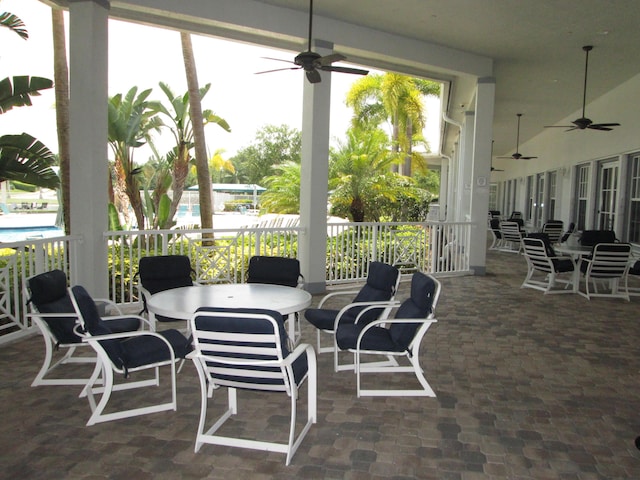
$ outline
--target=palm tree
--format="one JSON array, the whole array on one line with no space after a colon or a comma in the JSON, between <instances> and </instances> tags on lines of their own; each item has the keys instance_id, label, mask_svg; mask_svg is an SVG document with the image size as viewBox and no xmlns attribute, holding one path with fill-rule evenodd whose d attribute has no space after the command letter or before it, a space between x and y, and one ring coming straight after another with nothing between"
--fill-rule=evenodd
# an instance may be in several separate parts
<instances>
[{"instance_id":1,"label":"palm tree","mask_svg":"<svg viewBox=\"0 0 640 480\"><path fill-rule=\"evenodd\" d=\"M189 91L181 96L176 96L172 91L169 86L160 81L159 86L167 98L170 107L160 102L154 102L154 108L170 120L171 124L169 128L175 140L175 153L171 156L172 188L173 196L169 215L172 219L178 208L182 195L189 170L189 165L192 158L191 152L194 146L194 133L190 113ZM213 123L218 125L226 131L230 132L230 127L226 121L209 110L204 110L202 113L204 124ZM200 90L200 99L204 98L212 84L208 84Z\"/></svg>"},{"instance_id":2,"label":"palm tree","mask_svg":"<svg viewBox=\"0 0 640 480\"><path fill-rule=\"evenodd\" d=\"M66 49L65 28L63 10L55 7L51 7L54 61L55 94L56 104L56 118L58 142L58 151L60 170L62 215L65 233L70 235L70 168L69 135L70 123L69 114L69 80Z\"/></svg>"},{"instance_id":3,"label":"palm tree","mask_svg":"<svg viewBox=\"0 0 640 480\"><path fill-rule=\"evenodd\" d=\"M57 188L59 184L59 178L50 167L55 162L55 156L46 146L32 136L26 133L0 136L0 182L8 180L18 180L22 182L45 188ZM8 77L0 81L0 115L5 113L16 107L31 105L31 97L39 95L41 90L50 88L54 85L51 80L40 77L16 76L12 78ZM24 39L28 39L28 33L23 22L16 16L8 12L0 13L0 26L8 28Z\"/></svg>"},{"instance_id":4,"label":"palm tree","mask_svg":"<svg viewBox=\"0 0 640 480\"><path fill-rule=\"evenodd\" d=\"M134 149L143 145L148 141L151 130L159 130L162 123L147 98L151 92L151 88L143 91L138 95L138 88L133 86L124 97L120 93L109 99L108 112L108 141L114 155L116 188L118 192L126 194L137 221L138 229L144 229L145 225L142 201L140 193L141 187L138 176L141 172L141 168L134 163Z\"/></svg>"},{"instance_id":5,"label":"palm tree","mask_svg":"<svg viewBox=\"0 0 640 480\"><path fill-rule=\"evenodd\" d=\"M289 161L273 167L278 173L272 176L265 177L264 181L267 189L261 196L261 207L265 208L268 212L284 214L298 214L300 210L300 182L301 164L294 161Z\"/></svg>"},{"instance_id":6,"label":"palm tree","mask_svg":"<svg viewBox=\"0 0 640 480\"><path fill-rule=\"evenodd\" d=\"M404 153L404 163L401 173L411 176L412 161L416 158L413 153L413 144L419 138L424 127L424 110L423 95L439 95L440 89L440 84L426 80L414 78L394 73L387 73L380 75L369 75L356 81L347 95L346 104L354 109L353 125L362 128L376 128L386 121L390 122L392 129L392 151Z\"/></svg>"},{"instance_id":7,"label":"palm tree","mask_svg":"<svg viewBox=\"0 0 640 480\"><path fill-rule=\"evenodd\" d=\"M199 191L199 196L201 223L202 229L209 229L213 228L213 216L212 195L211 178L209 173L204 132L204 117L201 106L201 102L200 91L198 85L197 73L190 34L186 32L181 32L181 41L188 88L191 117L193 128L193 133L195 148L196 167Z\"/></svg>"},{"instance_id":8,"label":"palm tree","mask_svg":"<svg viewBox=\"0 0 640 480\"><path fill-rule=\"evenodd\" d=\"M390 171L390 166L396 161L397 155L389 151L387 134L380 129L360 130L352 127L347 133L347 142L339 142L337 149L330 152L329 167L330 186L333 190L330 201L333 205L346 204L350 215L354 222L363 222L367 217L368 205L370 210L377 200L385 197L391 199L396 198L392 187L396 174Z\"/></svg>"}]
</instances>

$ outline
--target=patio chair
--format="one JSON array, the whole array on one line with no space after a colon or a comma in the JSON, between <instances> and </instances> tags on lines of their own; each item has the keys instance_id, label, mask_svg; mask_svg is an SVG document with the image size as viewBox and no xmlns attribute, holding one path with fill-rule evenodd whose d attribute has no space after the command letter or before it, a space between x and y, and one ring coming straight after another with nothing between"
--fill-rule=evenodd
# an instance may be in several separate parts
<instances>
[{"instance_id":1,"label":"patio chair","mask_svg":"<svg viewBox=\"0 0 640 480\"><path fill-rule=\"evenodd\" d=\"M617 241L615 233L613 230L584 230L581 235L579 241L582 246L592 247L600 243L614 243Z\"/></svg>"},{"instance_id":2,"label":"patio chair","mask_svg":"<svg viewBox=\"0 0 640 480\"><path fill-rule=\"evenodd\" d=\"M300 264L298 259L294 258L271 256L254 256L250 258L247 277L247 283L255 283L272 284L293 287L303 287L304 278L300 272ZM301 332L298 311L288 321L295 321L295 338L290 339L295 343L301 338Z\"/></svg>"},{"instance_id":3,"label":"patio chair","mask_svg":"<svg viewBox=\"0 0 640 480\"><path fill-rule=\"evenodd\" d=\"M569 225L568 229L565 231L560 240L560 243L564 243L568 240L572 233L574 233L575 227L575 223L571 222Z\"/></svg>"},{"instance_id":4,"label":"patio chair","mask_svg":"<svg viewBox=\"0 0 640 480\"><path fill-rule=\"evenodd\" d=\"M497 218L492 218L490 221L490 230L492 234L493 241L489 248L491 250L499 250L502 245L503 241L502 233L500 229L500 220Z\"/></svg>"},{"instance_id":5,"label":"patio chair","mask_svg":"<svg viewBox=\"0 0 640 480\"><path fill-rule=\"evenodd\" d=\"M544 223L542 228L542 232L548 235L550 243L554 244L559 242L562 236L563 230L563 221L559 220L549 220Z\"/></svg>"},{"instance_id":6,"label":"patio chair","mask_svg":"<svg viewBox=\"0 0 640 480\"><path fill-rule=\"evenodd\" d=\"M74 378L67 376L52 376L53 371L60 366L67 364L96 364L96 357L79 335L74 330L78 323L78 318L67 289L67 276L62 270L53 270L30 277L26 281L26 289L27 305L30 310L26 317L32 320L41 332L45 345L45 356L42 365L31 386L55 385L85 385L90 377L82 378ZM105 299L96 299L100 303L115 311L119 315L102 318L114 333L137 331L142 325L138 318L124 315L114 303ZM61 358L54 362L54 357L59 350L65 351Z\"/></svg>"},{"instance_id":7,"label":"patio chair","mask_svg":"<svg viewBox=\"0 0 640 480\"><path fill-rule=\"evenodd\" d=\"M140 293L139 297L142 302L142 309L140 314L148 314L153 330L156 330L156 322L170 322L183 321L173 318L166 317L159 315L150 314L147 305L147 299L152 295L159 292L175 288L191 286L197 284L192 277L195 277L195 272L191 266L189 257L184 255L161 255L157 256L149 256L140 258L138 266L138 271L136 275L139 278L138 289Z\"/></svg>"},{"instance_id":8,"label":"patio chair","mask_svg":"<svg viewBox=\"0 0 640 480\"><path fill-rule=\"evenodd\" d=\"M630 265L630 259L631 245L627 243L599 243L594 246L592 255L581 259L580 267L585 283L585 291L579 293L589 299L593 297L605 297L622 298L630 301L627 282L627 276ZM598 291L597 283L604 284L605 291Z\"/></svg>"},{"instance_id":9,"label":"patio chair","mask_svg":"<svg viewBox=\"0 0 640 480\"><path fill-rule=\"evenodd\" d=\"M195 445L196 453L204 443L286 453L286 464L288 465L311 426L317 420L317 369L315 352L309 344L300 344L291 353L288 348L283 319L279 313L271 310L202 308L197 311L192 318L190 327L194 337L194 351L187 356L193 360L197 370L201 388L201 409ZM288 439L286 443L218 435L218 431L231 416L238 414L237 390L251 390L261 392L283 393L290 397L291 412ZM228 409L211 427L205 431L208 399L213 397L213 390L221 387L227 387ZM296 413L299 390L305 379L307 383L307 421L296 436ZM236 427L229 432L238 432L240 428Z\"/></svg>"},{"instance_id":10,"label":"patio chair","mask_svg":"<svg viewBox=\"0 0 640 480\"><path fill-rule=\"evenodd\" d=\"M640 260L636 260L630 267L628 273L634 281L640 280ZM627 289L630 296L640 296L640 287L636 286L630 287L628 285ZM634 285L638 285L635 282Z\"/></svg>"},{"instance_id":11,"label":"patio chair","mask_svg":"<svg viewBox=\"0 0 640 480\"><path fill-rule=\"evenodd\" d=\"M82 330L83 341L89 344L98 355L98 366L80 395L87 396L92 413L86 425L88 425L169 410L177 410L176 391L176 363L182 360L191 349L189 342L180 332L174 329L168 329L160 332L146 331L115 333L109 328L109 324L101 319L93 300L84 287L76 286L69 288L73 305L80 322L81 328L75 328L78 332ZM104 413L106 407L113 392L159 385L159 367L168 366L171 371L171 401L153 404L141 407L130 408ZM129 380L130 374L146 370L153 370L153 378L135 381ZM127 381L115 383L114 373L121 374ZM101 394L100 400L96 404L95 394ZM141 322L146 322L145 318L139 317Z\"/></svg>"},{"instance_id":12,"label":"patio chair","mask_svg":"<svg viewBox=\"0 0 640 480\"><path fill-rule=\"evenodd\" d=\"M420 346L424 336L431 325L437 322L434 314L440 293L441 285L434 277L417 271L412 277L410 297L401 303L391 301L390 306L397 309L395 317L376 320L368 323L339 324L336 335L338 349L351 351L354 355L354 363L357 380L357 396L426 396L435 397L435 393L425 378L420 363ZM387 378L388 384L394 386L397 382L397 372L413 372L422 388L414 389L388 388L384 389L363 389L361 378L365 373L390 374L395 378ZM387 357L386 361L361 362L363 356ZM396 359L404 356L409 365L400 365Z\"/></svg>"},{"instance_id":13,"label":"patio chair","mask_svg":"<svg viewBox=\"0 0 640 480\"><path fill-rule=\"evenodd\" d=\"M365 307L380 304L380 308L371 308L358 319L363 323L368 323L388 313L388 302L393 299L396 293L400 279L400 273L398 268L381 262L371 262L369 266L369 272L364 286L359 290L349 290L332 292L324 296L320 301L317 308L308 308L305 312L305 317L317 330L317 347L319 353L334 352L334 370L339 371L338 352L335 336L336 329L340 323L354 323L357 316ZM352 297L351 302L340 309L326 308L325 305L328 301L345 296ZM331 336L333 344L331 347L321 347L321 337L323 333Z\"/></svg>"},{"instance_id":14,"label":"patio chair","mask_svg":"<svg viewBox=\"0 0 640 480\"><path fill-rule=\"evenodd\" d=\"M528 269L526 277L520 288L530 288L543 291L545 294L568 293L574 293L577 289L575 270L575 264L572 258L556 256L546 233L540 234L533 234L523 239L524 254L527 262ZM564 289L555 289L557 283L564 284ZM557 278L562 274L567 274L569 278ZM566 286L571 286L571 289L567 289Z\"/></svg>"},{"instance_id":15,"label":"patio chair","mask_svg":"<svg viewBox=\"0 0 640 480\"><path fill-rule=\"evenodd\" d=\"M522 232L518 223L513 221L501 221L500 227L502 238L502 244L497 250L514 253L521 253L522 249Z\"/></svg>"},{"instance_id":16,"label":"patio chair","mask_svg":"<svg viewBox=\"0 0 640 480\"><path fill-rule=\"evenodd\" d=\"M250 258L247 277L247 283L258 283L273 284L294 287L298 287L304 279L300 272L300 264L298 259L294 258L267 256L254 256Z\"/></svg>"}]
</instances>

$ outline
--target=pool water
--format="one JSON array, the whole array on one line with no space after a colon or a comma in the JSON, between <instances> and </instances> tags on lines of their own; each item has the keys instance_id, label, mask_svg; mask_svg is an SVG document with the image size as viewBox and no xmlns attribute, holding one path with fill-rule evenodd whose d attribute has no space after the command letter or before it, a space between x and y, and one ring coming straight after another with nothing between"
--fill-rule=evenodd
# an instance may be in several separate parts
<instances>
[{"instance_id":1,"label":"pool water","mask_svg":"<svg viewBox=\"0 0 640 480\"><path fill-rule=\"evenodd\" d=\"M6 243L23 241L28 239L49 238L64 235L63 230L55 226L30 226L28 227L0 228L0 242Z\"/></svg>"}]
</instances>

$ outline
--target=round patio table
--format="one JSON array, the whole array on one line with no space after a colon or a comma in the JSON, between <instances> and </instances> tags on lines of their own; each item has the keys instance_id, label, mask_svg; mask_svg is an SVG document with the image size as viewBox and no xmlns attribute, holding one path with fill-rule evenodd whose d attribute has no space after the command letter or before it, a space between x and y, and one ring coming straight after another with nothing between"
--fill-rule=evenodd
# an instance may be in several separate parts
<instances>
[{"instance_id":1,"label":"round patio table","mask_svg":"<svg viewBox=\"0 0 640 480\"><path fill-rule=\"evenodd\" d=\"M251 283L253 284L229 284L201 285L176 288L156 293L148 299L147 304L150 315L159 315L178 319L189 320L198 308L203 307L236 308L256 308L274 310L286 317L307 308L312 303L312 297L310 293L298 288L268 284ZM288 332L291 340L295 340L295 321L291 320L288 324Z\"/></svg>"}]
</instances>

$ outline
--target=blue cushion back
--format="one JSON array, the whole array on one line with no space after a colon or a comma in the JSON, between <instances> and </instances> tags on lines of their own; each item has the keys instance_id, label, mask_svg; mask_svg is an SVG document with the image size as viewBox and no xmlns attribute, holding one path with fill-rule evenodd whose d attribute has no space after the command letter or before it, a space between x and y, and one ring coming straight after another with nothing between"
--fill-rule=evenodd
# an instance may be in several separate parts
<instances>
[{"instance_id":1,"label":"blue cushion back","mask_svg":"<svg viewBox=\"0 0 640 480\"><path fill-rule=\"evenodd\" d=\"M191 277L192 271L189 257L182 255L168 255L164 256L152 256L139 258L139 275L142 286L152 294L165 290L193 285L193 281Z\"/></svg>"},{"instance_id":2,"label":"blue cushion back","mask_svg":"<svg viewBox=\"0 0 640 480\"><path fill-rule=\"evenodd\" d=\"M74 313L74 308L67 290L67 278L65 273L60 270L54 270L31 277L27 282L31 296L29 300L40 313ZM42 319L48 324L49 328L59 343L80 343L81 339L73 330L76 324L76 317L46 317Z\"/></svg>"},{"instance_id":3,"label":"blue cushion back","mask_svg":"<svg viewBox=\"0 0 640 480\"><path fill-rule=\"evenodd\" d=\"M104 335L113 333L112 331L101 318L94 301L84 287L80 286L75 286L71 288L87 331L91 336L100 335ZM109 340L104 340L99 342L111 360L117 368L122 368L124 364L125 353L120 340L114 339Z\"/></svg>"},{"instance_id":4,"label":"blue cushion back","mask_svg":"<svg viewBox=\"0 0 640 480\"><path fill-rule=\"evenodd\" d=\"M294 258L263 256L255 256L250 259L248 274L247 283L254 283L273 284L294 287L298 285L300 274L300 265L298 260Z\"/></svg>"},{"instance_id":5,"label":"blue cushion back","mask_svg":"<svg viewBox=\"0 0 640 480\"><path fill-rule=\"evenodd\" d=\"M395 293L394 291L397 280L400 273L396 267L380 262L371 262L366 283L356 296L353 302L361 302L384 301L390 300ZM362 316L360 321L368 323L378 318L383 309L371 309ZM365 307L360 307L349 310L349 317L354 317Z\"/></svg>"},{"instance_id":6,"label":"blue cushion back","mask_svg":"<svg viewBox=\"0 0 640 480\"><path fill-rule=\"evenodd\" d=\"M197 330L233 333L260 333L267 334L274 333L272 322L261 318L213 317L196 315L194 337L198 338ZM251 384L272 385L283 385L283 377L275 378L262 375L261 372L279 372L281 367L273 366L241 366L225 365L229 369L237 368L244 371L256 372L254 377L245 374L241 376L227 375L214 375L220 381L226 381L238 382L246 384L246 388L251 388ZM289 354L287 336L282 315L276 311L261 309L224 309L208 307L199 308L197 312L214 312L248 314L265 314L275 319L278 331L276 333L280 340L282 359L286 358ZM298 384L308 371L306 356L301 356L293 363L294 381ZM276 355L268 356L261 356L250 354L242 354L232 355L228 353L218 355L265 360L277 360ZM204 354L216 352L215 343L211 341L209 346L200 344L200 348ZM250 342L237 343L241 346L252 346ZM270 345L260 345L268 347Z\"/></svg>"},{"instance_id":7,"label":"blue cushion back","mask_svg":"<svg viewBox=\"0 0 640 480\"><path fill-rule=\"evenodd\" d=\"M428 276L420 272L416 272L412 277L411 290L411 294L409 299L405 300L396 312L395 318L427 318L432 311L433 300L436 290L436 283ZM391 324L390 329L390 335L393 341L403 350L408 347L420 325L421 324Z\"/></svg>"}]
</instances>

